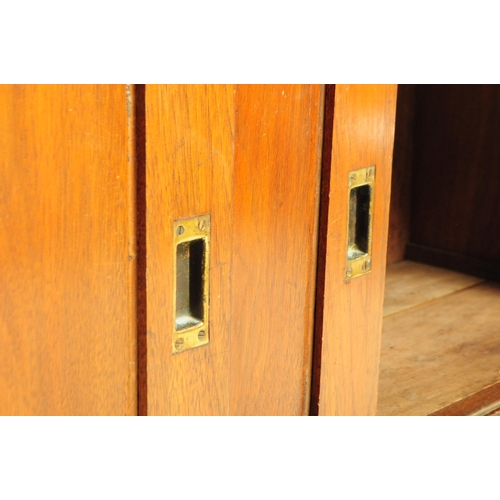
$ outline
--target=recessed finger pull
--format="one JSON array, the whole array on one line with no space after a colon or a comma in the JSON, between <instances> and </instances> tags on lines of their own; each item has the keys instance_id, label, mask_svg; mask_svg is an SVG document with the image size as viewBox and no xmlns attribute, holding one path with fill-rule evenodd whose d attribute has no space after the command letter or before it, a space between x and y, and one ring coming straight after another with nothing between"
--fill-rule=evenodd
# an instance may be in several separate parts
<instances>
[{"instance_id":1,"label":"recessed finger pull","mask_svg":"<svg viewBox=\"0 0 500 500\"><path fill-rule=\"evenodd\" d=\"M172 336L172 353L177 354L209 343L209 271L210 235L210 213L191 218L175 221L173 229L174 239L174 303L174 322Z\"/></svg>"},{"instance_id":2,"label":"recessed finger pull","mask_svg":"<svg viewBox=\"0 0 500 500\"><path fill-rule=\"evenodd\" d=\"M362 276L371 272L372 250L373 212L375 173L375 165L349 172L348 207L347 248L346 252L345 281L349 281L357 277Z\"/></svg>"}]
</instances>

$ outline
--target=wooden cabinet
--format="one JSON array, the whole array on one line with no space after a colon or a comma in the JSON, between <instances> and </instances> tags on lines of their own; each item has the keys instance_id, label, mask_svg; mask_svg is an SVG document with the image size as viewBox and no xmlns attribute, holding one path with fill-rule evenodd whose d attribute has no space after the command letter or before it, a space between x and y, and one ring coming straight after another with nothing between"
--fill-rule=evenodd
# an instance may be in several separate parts
<instances>
[{"instance_id":1,"label":"wooden cabinet","mask_svg":"<svg viewBox=\"0 0 500 500\"><path fill-rule=\"evenodd\" d=\"M299 415L372 414L376 413L378 374L396 96L396 85L273 85L215 85L77 86L1 86L0 98L4 111L0 120L2 186L0 192L2 253L0 298L3 310L0 331L0 414ZM209 316L209 344L193 349L173 353L175 257L174 222L210 213ZM375 165L372 272L345 283L349 171Z\"/></svg>"}]
</instances>

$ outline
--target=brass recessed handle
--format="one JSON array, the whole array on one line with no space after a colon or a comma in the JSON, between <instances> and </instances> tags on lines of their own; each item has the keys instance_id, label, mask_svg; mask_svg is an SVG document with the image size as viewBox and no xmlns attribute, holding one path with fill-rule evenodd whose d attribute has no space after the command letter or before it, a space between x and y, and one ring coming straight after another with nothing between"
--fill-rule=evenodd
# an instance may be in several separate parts
<instances>
[{"instance_id":1,"label":"brass recessed handle","mask_svg":"<svg viewBox=\"0 0 500 500\"><path fill-rule=\"evenodd\" d=\"M349 172L348 187L348 213L347 236L346 261L344 282L371 272L372 252L373 212L375 174L375 165Z\"/></svg>"},{"instance_id":2,"label":"brass recessed handle","mask_svg":"<svg viewBox=\"0 0 500 500\"><path fill-rule=\"evenodd\" d=\"M172 336L172 353L176 354L209 343L209 270L210 236L211 225L210 214L205 214L191 218L175 221L173 229L174 239L173 251L174 255L174 320Z\"/></svg>"}]
</instances>

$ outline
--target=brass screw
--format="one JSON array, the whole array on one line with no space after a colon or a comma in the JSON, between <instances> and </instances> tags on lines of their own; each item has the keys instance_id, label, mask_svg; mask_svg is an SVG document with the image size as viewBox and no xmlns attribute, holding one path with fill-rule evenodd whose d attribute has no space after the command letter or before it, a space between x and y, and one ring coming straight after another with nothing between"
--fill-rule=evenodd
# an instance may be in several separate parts
<instances>
[{"instance_id":1,"label":"brass screw","mask_svg":"<svg viewBox=\"0 0 500 500\"><path fill-rule=\"evenodd\" d=\"M347 267L346 270L346 277L349 278L352 276L352 267Z\"/></svg>"},{"instance_id":2,"label":"brass screw","mask_svg":"<svg viewBox=\"0 0 500 500\"><path fill-rule=\"evenodd\" d=\"M182 338L178 338L175 343L175 347L177 350L181 350L184 346L184 339Z\"/></svg>"},{"instance_id":3,"label":"brass screw","mask_svg":"<svg viewBox=\"0 0 500 500\"><path fill-rule=\"evenodd\" d=\"M203 231L205 230L207 226L207 222L206 219L202 218L199 221L198 226L201 231Z\"/></svg>"},{"instance_id":4,"label":"brass screw","mask_svg":"<svg viewBox=\"0 0 500 500\"><path fill-rule=\"evenodd\" d=\"M201 330L198 334L198 338L201 342L202 341L205 339L205 331Z\"/></svg>"},{"instance_id":5,"label":"brass screw","mask_svg":"<svg viewBox=\"0 0 500 500\"><path fill-rule=\"evenodd\" d=\"M177 227L177 235L181 236L184 232L184 227L181 225Z\"/></svg>"},{"instance_id":6,"label":"brass screw","mask_svg":"<svg viewBox=\"0 0 500 500\"><path fill-rule=\"evenodd\" d=\"M374 172L373 168L369 168L366 172L366 180L369 181L373 176Z\"/></svg>"},{"instance_id":7,"label":"brass screw","mask_svg":"<svg viewBox=\"0 0 500 500\"><path fill-rule=\"evenodd\" d=\"M355 173L351 173L350 176L350 181L352 182L356 181L357 177L357 174Z\"/></svg>"},{"instance_id":8,"label":"brass screw","mask_svg":"<svg viewBox=\"0 0 500 500\"><path fill-rule=\"evenodd\" d=\"M370 270L371 266L371 262L368 260L367 260L363 262L362 267L363 272L368 272Z\"/></svg>"}]
</instances>

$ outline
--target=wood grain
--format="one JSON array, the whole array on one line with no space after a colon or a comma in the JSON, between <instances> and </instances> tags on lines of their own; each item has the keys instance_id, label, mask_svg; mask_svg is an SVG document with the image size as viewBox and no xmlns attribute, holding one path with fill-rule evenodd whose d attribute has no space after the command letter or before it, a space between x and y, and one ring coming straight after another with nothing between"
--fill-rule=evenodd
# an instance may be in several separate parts
<instances>
[{"instance_id":1,"label":"wood grain","mask_svg":"<svg viewBox=\"0 0 500 500\"><path fill-rule=\"evenodd\" d=\"M498 195L500 184L500 91L499 85L418 85L416 95L414 152L413 197L410 241L416 244L486 261L498 262L500 258L500 238L497 237L500 217L500 199Z\"/></svg>"},{"instance_id":2,"label":"wood grain","mask_svg":"<svg viewBox=\"0 0 500 500\"><path fill-rule=\"evenodd\" d=\"M480 283L482 279L452 271L410 261L402 261L395 264L389 265L386 272L386 283L384 303L384 317L388 316L419 305Z\"/></svg>"},{"instance_id":3,"label":"wood grain","mask_svg":"<svg viewBox=\"0 0 500 500\"><path fill-rule=\"evenodd\" d=\"M336 85L335 103L327 245L321 370L320 377L319 415L370 415L376 413L378 377L388 226L392 158L397 87L393 85ZM372 273L344 284L347 225L347 203L348 171L376 164L376 181L373 232L373 250Z\"/></svg>"},{"instance_id":4,"label":"wood grain","mask_svg":"<svg viewBox=\"0 0 500 500\"><path fill-rule=\"evenodd\" d=\"M231 415L308 415L311 378L311 367L320 169L320 158L323 98L321 85L248 85L238 86L236 97L235 167L234 178L234 217L232 279L232 317L230 399Z\"/></svg>"},{"instance_id":5,"label":"wood grain","mask_svg":"<svg viewBox=\"0 0 500 500\"><path fill-rule=\"evenodd\" d=\"M147 289L148 415L302 415L308 413L311 364L320 149L322 116L322 87L313 85L274 85L146 86L147 161ZM173 302L172 224L174 220L211 212L210 321L211 338L209 345L176 355L171 355L171 337Z\"/></svg>"},{"instance_id":6,"label":"wood grain","mask_svg":"<svg viewBox=\"0 0 500 500\"><path fill-rule=\"evenodd\" d=\"M129 152L130 118L127 113L133 98L124 85L37 85L4 86L0 87L0 241L0 301L2 308L0 323L0 413L12 415L129 415L136 414L135 258L134 179L133 158L126 159Z\"/></svg>"},{"instance_id":7,"label":"wood grain","mask_svg":"<svg viewBox=\"0 0 500 500\"><path fill-rule=\"evenodd\" d=\"M149 415L227 415L229 411L229 366L231 321L230 267L232 250L233 146L235 112L234 107L234 88L230 85L146 85L146 116L147 138L146 161L147 281L147 358L147 410ZM171 351L173 316L173 237L172 228L174 220L196 216L207 212L211 213L210 316L210 344L175 355Z\"/></svg>"},{"instance_id":8,"label":"wood grain","mask_svg":"<svg viewBox=\"0 0 500 500\"><path fill-rule=\"evenodd\" d=\"M500 285L483 283L389 317L384 320L380 373L378 415L427 415L477 392L500 381L500 338L498 334L498 326L500 319Z\"/></svg>"}]
</instances>

